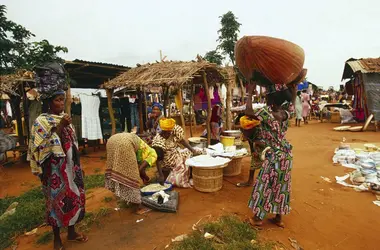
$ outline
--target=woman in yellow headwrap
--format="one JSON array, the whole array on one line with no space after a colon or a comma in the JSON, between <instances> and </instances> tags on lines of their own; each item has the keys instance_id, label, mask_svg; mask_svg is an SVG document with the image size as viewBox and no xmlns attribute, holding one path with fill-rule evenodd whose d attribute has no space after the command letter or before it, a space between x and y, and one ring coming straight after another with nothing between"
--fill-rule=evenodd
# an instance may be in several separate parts
<instances>
[{"instance_id":1,"label":"woman in yellow headwrap","mask_svg":"<svg viewBox=\"0 0 380 250\"><path fill-rule=\"evenodd\" d=\"M167 181L178 187L182 187L187 188L191 187L190 182L190 172L189 168L185 164L186 159L190 157L194 154L199 153L191 147L184 137L184 132L181 126L176 125L175 120L170 118L161 118L159 122L160 127L162 131L153 138L152 147L155 148L159 159L163 159L161 161L157 161L157 164L161 164L163 168L170 169L170 173L166 180ZM180 148L185 146L185 149Z\"/></svg>"},{"instance_id":2,"label":"woman in yellow headwrap","mask_svg":"<svg viewBox=\"0 0 380 250\"><path fill-rule=\"evenodd\" d=\"M263 144L261 142L261 130L260 121L245 115L240 118L240 122L241 130L244 136L248 141L250 147L251 155L251 163L248 181L243 183L238 183L237 186L240 187L244 187L251 186L253 183L254 174L257 169L260 169L262 162L260 158L260 154L263 148Z\"/></svg>"}]
</instances>

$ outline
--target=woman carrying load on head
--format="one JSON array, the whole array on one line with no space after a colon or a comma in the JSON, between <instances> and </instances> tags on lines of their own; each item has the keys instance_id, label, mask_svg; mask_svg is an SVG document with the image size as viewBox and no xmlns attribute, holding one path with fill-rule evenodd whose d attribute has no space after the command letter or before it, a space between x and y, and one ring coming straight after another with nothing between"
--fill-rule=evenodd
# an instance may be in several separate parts
<instances>
[{"instance_id":1,"label":"woman carrying load on head","mask_svg":"<svg viewBox=\"0 0 380 250\"><path fill-rule=\"evenodd\" d=\"M260 130L257 137L265 148L262 154L266 157L262 157L261 169L254 185L251 197L249 202L249 206L253 212L255 216L249 221L256 226L262 225L262 221L268 212L277 215L269 221L283 228L282 215L287 215L290 211L291 174L292 164L292 147L285 138L285 136L288 126L288 120L290 116L287 110L295 95L295 87L288 89L284 86L278 86L267 94L267 103L269 108L265 107L257 110L253 110L250 98L248 98L246 116L253 120L257 120L256 124L260 122ZM253 96L254 86L250 84L248 92L248 96Z\"/></svg>"},{"instance_id":2,"label":"woman carrying load on head","mask_svg":"<svg viewBox=\"0 0 380 250\"><path fill-rule=\"evenodd\" d=\"M162 162L157 162L157 166L161 164L163 168L170 169L170 172L166 180L167 181L178 187L182 187L187 188L191 187L190 180L190 171L189 167L185 165L185 161L190 157L199 153L191 147L184 137L184 132L181 126L176 125L175 120L170 118L161 118L160 123L161 133L157 134L153 140L152 147L156 148L160 148L162 150L156 150L159 158L163 158ZM181 146L186 148L182 150Z\"/></svg>"},{"instance_id":3,"label":"woman carrying load on head","mask_svg":"<svg viewBox=\"0 0 380 250\"><path fill-rule=\"evenodd\" d=\"M54 239L54 249L64 249L60 235L60 228L64 227L68 227L68 241L85 242L89 239L85 235L77 233L74 226L83 219L85 214L85 194L82 169L80 164L77 139L71 118L67 114L63 114L65 103L65 92L62 90L55 90L50 94L44 94L44 104L43 113L35 120L31 129L31 135L28 155L32 171L34 174L39 176L42 183L44 194L46 198L46 214L47 224L53 227Z\"/></svg>"},{"instance_id":4,"label":"woman carrying load on head","mask_svg":"<svg viewBox=\"0 0 380 250\"><path fill-rule=\"evenodd\" d=\"M157 155L155 150L147 145L146 143L135 134L131 133L121 133L111 136L107 143L107 166L105 174L105 186L124 202L135 204L138 208L137 213L140 214L146 211L141 205L140 180L141 179L145 185L149 182L149 178L145 173L146 168L154 165L157 159ZM159 166L157 166L159 175L159 182L163 185L163 175Z\"/></svg>"}]
</instances>

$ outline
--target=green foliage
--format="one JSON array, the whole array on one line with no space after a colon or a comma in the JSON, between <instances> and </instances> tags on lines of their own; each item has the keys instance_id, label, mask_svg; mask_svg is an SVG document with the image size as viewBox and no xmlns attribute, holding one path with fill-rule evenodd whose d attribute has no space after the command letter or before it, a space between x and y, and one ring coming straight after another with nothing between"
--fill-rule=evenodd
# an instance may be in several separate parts
<instances>
[{"instance_id":1,"label":"green foliage","mask_svg":"<svg viewBox=\"0 0 380 250\"><path fill-rule=\"evenodd\" d=\"M32 69L35 65L51 61L62 61L62 59L58 57L57 53L63 52L64 53L68 53L68 48L61 46L55 46L50 44L46 39L39 42L30 42L30 39L35 36L35 35L24 27L6 18L6 5L0 5L0 74L7 74L12 73L20 69Z\"/></svg>"},{"instance_id":2,"label":"green foliage","mask_svg":"<svg viewBox=\"0 0 380 250\"><path fill-rule=\"evenodd\" d=\"M235 65L235 56L234 51L236 42L237 42L241 24L237 21L237 17L230 11L228 12L222 16L220 16L221 22L221 29L218 30L219 37L217 41L219 42L219 44L217 48L221 50L223 54L228 55L233 65Z\"/></svg>"},{"instance_id":3,"label":"green foliage","mask_svg":"<svg viewBox=\"0 0 380 250\"><path fill-rule=\"evenodd\" d=\"M48 231L44 233L38 237L36 243L39 244L46 244L50 242L52 239L53 241L53 233L52 231Z\"/></svg>"},{"instance_id":4,"label":"green foliage","mask_svg":"<svg viewBox=\"0 0 380 250\"><path fill-rule=\"evenodd\" d=\"M105 185L104 175L86 175L84 179L85 187L86 190L89 189L100 187L104 187Z\"/></svg>"},{"instance_id":5,"label":"green foliage","mask_svg":"<svg viewBox=\"0 0 380 250\"><path fill-rule=\"evenodd\" d=\"M3 214L9 205L14 202L18 202L19 204L16 209L15 214L7 217L2 221L0 223L0 249L4 249L12 244L12 238L17 235L24 232L29 231L41 224L43 222L45 215L45 199L42 192L41 188L35 188L31 190L18 197L8 197L0 200L0 214Z\"/></svg>"},{"instance_id":6,"label":"green foliage","mask_svg":"<svg viewBox=\"0 0 380 250\"><path fill-rule=\"evenodd\" d=\"M173 247L174 250L214 250L215 248L212 243L212 242L204 238L202 234L197 231L193 233L187 238L178 244Z\"/></svg>"},{"instance_id":7,"label":"green foliage","mask_svg":"<svg viewBox=\"0 0 380 250\"><path fill-rule=\"evenodd\" d=\"M0 222L0 249L5 249L11 245L14 237L23 233L31 230L40 225L44 222L45 214L45 198L40 186L39 188L34 188L17 197L7 197L3 199L0 199L0 215L4 213L12 202L19 202L15 214L9 216ZM84 180L86 189L89 189L99 187L104 187L104 175L92 175L86 176ZM86 227L94 223L97 219L110 213L110 211L103 207L97 214L87 213L84 220ZM93 217L91 219L85 220L89 217Z\"/></svg>"},{"instance_id":8,"label":"green foliage","mask_svg":"<svg viewBox=\"0 0 380 250\"><path fill-rule=\"evenodd\" d=\"M216 222L208 223L203 226L203 232L207 232L215 236L214 239L205 239L202 233L198 231L194 232L187 238L173 247L174 250L232 250L238 249L257 250L272 249L272 244L270 243L265 244L257 243L257 231L251 228L251 226L241 221L235 216L223 216ZM252 239L256 242L251 243Z\"/></svg>"},{"instance_id":9,"label":"green foliage","mask_svg":"<svg viewBox=\"0 0 380 250\"><path fill-rule=\"evenodd\" d=\"M220 66L221 66L224 59L224 56L220 54L217 50L211 50L213 51L209 51L205 54L204 59L212 63L214 63Z\"/></svg>"},{"instance_id":10,"label":"green foliage","mask_svg":"<svg viewBox=\"0 0 380 250\"><path fill-rule=\"evenodd\" d=\"M104 197L104 202L108 203L112 201L114 199L111 197Z\"/></svg>"}]
</instances>

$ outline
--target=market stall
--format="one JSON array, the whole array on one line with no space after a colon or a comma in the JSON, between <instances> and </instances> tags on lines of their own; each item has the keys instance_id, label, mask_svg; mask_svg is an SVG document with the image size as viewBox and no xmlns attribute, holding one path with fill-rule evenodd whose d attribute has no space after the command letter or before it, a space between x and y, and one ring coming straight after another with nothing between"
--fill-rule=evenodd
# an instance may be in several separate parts
<instances>
[{"instance_id":1,"label":"market stall","mask_svg":"<svg viewBox=\"0 0 380 250\"><path fill-rule=\"evenodd\" d=\"M349 87L350 93L354 95L353 107L355 114L354 114L357 120L363 122L372 114L374 115L375 127L377 131L377 124L380 120L380 90L378 87L380 83L380 58L373 58L357 59L351 58L345 62L345 65L343 73L342 80L349 80Z\"/></svg>"},{"instance_id":2,"label":"market stall","mask_svg":"<svg viewBox=\"0 0 380 250\"><path fill-rule=\"evenodd\" d=\"M149 92L150 88L160 88L164 99L164 115L168 117L171 115L166 111L169 106L170 95L174 96L178 96L178 103L177 105L180 112L180 116L183 126L184 124L183 105L183 90L184 86L189 86L193 85L198 86L202 86L208 90L210 86L214 86L218 83L224 82L225 78L220 69L217 65L203 60L199 56L198 61L185 62L177 61L172 61L168 62L164 61L151 64L140 65L107 82L103 85L107 90L108 100L111 100L114 90L121 87L135 88L138 92L140 97L145 92ZM208 120L211 118L211 98L209 92L205 91L207 98ZM139 117L141 124L143 120L142 110L143 112L143 99L139 103ZM139 133L143 133L143 128L141 125ZM209 132L210 130L209 124L207 128ZM193 110L190 107L190 112ZM189 127L192 131L192 126Z\"/></svg>"}]
</instances>

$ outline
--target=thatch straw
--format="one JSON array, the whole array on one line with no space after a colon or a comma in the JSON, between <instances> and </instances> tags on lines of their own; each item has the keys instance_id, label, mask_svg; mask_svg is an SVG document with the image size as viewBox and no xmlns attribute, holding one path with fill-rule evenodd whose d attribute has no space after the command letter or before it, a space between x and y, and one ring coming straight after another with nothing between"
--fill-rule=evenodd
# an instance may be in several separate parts
<instances>
[{"instance_id":1,"label":"thatch straw","mask_svg":"<svg viewBox=\"0 0 380 250\"><path fill-rule=\"evenodd\" d=\"M224 82L225 78L222 73L220 68L215 64L202 60L189 62L171 61L173 62L162 62L142 65L132 69L105 83L103 87L108 89L122 87L127 87L134 88L138 87L161 86L166 86L179 87L188 83L202 83L202 71L206 71L208 83L212 85L216 83Z\"/></svg>"},{"instance_id":2,"label":"thatch straw","mask_svg":"<svg viewBox=\"0 0 380 250\"><path fill-rule=\"evenodd\" d=\"M14 95L19 95L17 92L18 86L23 82L33 82L33 73L28 71L19 71L18 73L9 75L0 75L0 94L6 94L16 96Z\"/></svg>"},{"instance_id":3,"label":"thatch straw","mask_svg":"<svg viewBox=\"0 0 380 250\"><path fill-rule=\"evenodd\" d=\"M233 66L225 66L223 69L223 73L225 76L226 81L227 79L227 84L229 84L232 88L236 87L236 80L237 76Z\"/></svg>"}]
</instances>

